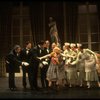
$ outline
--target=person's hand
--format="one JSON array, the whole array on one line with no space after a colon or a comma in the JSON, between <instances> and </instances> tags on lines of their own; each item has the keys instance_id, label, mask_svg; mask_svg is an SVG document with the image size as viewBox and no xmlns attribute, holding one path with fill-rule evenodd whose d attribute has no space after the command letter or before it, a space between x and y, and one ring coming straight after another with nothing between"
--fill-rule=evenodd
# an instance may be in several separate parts
<instances>
[{"instance_id":1,"label":"person's hand","mask_svg":"<svg viewBox=\"0 0 100 100\"><path fill-rule=\"evenodd\" d=\"M39 63L39 67L42 68L43 68L43 64L41 63Z\"/></svg>"},{"instance_id":2,"label":"person's hand","mask_svg":"<svg viewBox=\"0 0 100 100\"><path fill-rule=\"evenodd\" d=\"M6 59L6 63L9 64L10 62L9 63Z\"/></svg>"},{"instance_id":3,"label":"person's hand","mask_svg":"<svg viewBox=\"0 0 100 100\"><path fill-rule=\"evenodd\" d=\"M27 66L29 66L29 63L26 62L22 62L22 65Z\"/></svg>"},{"instance_id":4,"label":"person's hand","mask_svg":"<svg viewBox=\"0 0 100 100\"><path fill-rule=\"evenodd\" d=\"M48 62L45 61L41 62L45 65L48 65Z\"/></svg>"},{"instance_id":5,"label":"person's hand","mask_svg":"<svg viewBox=\"0 0 100 100\"><path fill-rule=\"evenodd\" d=\"M37 59L41 60L40 56L39 58L38 56Z\"/></svg>"}]
</instances>

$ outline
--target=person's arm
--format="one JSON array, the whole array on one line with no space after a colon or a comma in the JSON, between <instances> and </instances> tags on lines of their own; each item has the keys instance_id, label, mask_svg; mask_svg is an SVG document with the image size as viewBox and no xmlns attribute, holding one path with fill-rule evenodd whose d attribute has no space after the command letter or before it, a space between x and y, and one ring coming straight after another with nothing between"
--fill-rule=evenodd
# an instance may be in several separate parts
<instances>
[{"instance_id":1,"label":"person's arm","mask_svg":"<svg viewBox=\"0 0 100 100\"><path fill-rule=\"evenodd\" d=\"M91 53L95 56L96 62L98 62L98 59L96 53L89 49L87 49L85 50Z\"/></svg>"},{"instance_id":2,"label":"person's arm","mask_svg":"<svg viewBox=\"0 0 100 100\"><path fill-rule=\"evenodd\" d=\"M47 55L40 57L36 57L41 60L47 58L51 56L51 54L47 54Z\"/></svg>"}]
</instances>

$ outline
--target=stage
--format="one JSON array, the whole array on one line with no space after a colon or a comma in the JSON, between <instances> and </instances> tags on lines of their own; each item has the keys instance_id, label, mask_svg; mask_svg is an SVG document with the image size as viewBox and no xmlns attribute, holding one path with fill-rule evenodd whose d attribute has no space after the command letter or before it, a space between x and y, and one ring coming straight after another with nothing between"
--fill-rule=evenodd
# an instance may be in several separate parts
<instances>
[{"instance_id":1,"label":"stage","mask_svg":"<svg viewBox=\"0 0 100 100\"><path fill-rule=\"evenodd\" d=\"M10 91L8 87L8 79L7 77L5 78L0 78L0 99L13 99L11 98L20 99L26 99L30 98L31 99L73 99L77 98L80 99L89 99L87 98L92 99L90 98L94 99L93 98L99 99L100 97L100 88L96 87L93 87L89 89L85 88L87 87L82 88L78 87L71 87L73 88L66 87L60 90L60 91L53 88L54 89L45 90L47 89L41 89L38 91L34 90L30 90L29 88L29 84L27 85L27 89L25 90L23 89L22 84L22 79L21 77L17 77L16 79L16 83L17 89L16 91ZM40 81L37 81L39 82L39 85L41 88Z\"/></svg>"}]
</instances>

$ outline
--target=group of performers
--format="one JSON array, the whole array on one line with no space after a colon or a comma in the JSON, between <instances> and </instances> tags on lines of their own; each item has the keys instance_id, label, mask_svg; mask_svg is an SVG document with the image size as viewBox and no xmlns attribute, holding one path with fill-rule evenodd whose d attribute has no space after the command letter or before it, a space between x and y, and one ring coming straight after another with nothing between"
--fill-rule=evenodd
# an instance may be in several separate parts
<instances>
[{"instance_id":1,"label":"group of performers","mask_svg":"<svg viewBox=\"0 0 100 100\"><path fill-rule=\"evenodd\" d=\"M55 45L55 46L50 54L46 55L42 57L39 57L39 59L44 61L46 62L47 57L48 58L51 59L50 64L47 71L46 76L47 81L48 79L49 85L50 86L52 86L52 83L55 82L55 84L61 86L61 85L65 85L66 83L70 86L68 87L77 86L79 85L81 88L86 82L87 88L90 88L92 84L92 82L97 82L98 86L99 87L100 87L99 76L98 69L99 71L99 64L98 55L100 54L97 54L91 50L83 48L82 44L78 43L77 44L71 43L64 42L66 43L63 46L63 50L61 50L61 48L59 46ZM53 43L52 45L54 45ZM43 63L45 64L47 63L45 63Z\"/></svg>"},{"instance_id":2,"label":"group of performers","mask_svg":"<svg viewBox=\"0 0 100 100\"><path fill-rule=\"evenodd\" d=\"M51 46L49 40L45 40L47 41L42 41L32 48L32 46L31 42L27 42L26 45L26 47L22 49L19 45L16 45L12 51L6 56L6 70L8 74L9 72L9 88L12 90L16 89L15 78L15 73L19 73L20 66L22 66L22 70L23 74L22 79L22 83L25 90L27 88L26 73L28 73L28 78L31 90L32 90L35 88L37 90L39 89L38 84L38 77L39 73L40 75L41 84L42 88L46 88L54 86L54 85L58 87L63 87L67 85L68 87L81 86L79 87L86 86L89 88L92 86L92 82L96 82L98 86L99 87L100 87L99 76L99 69L100 63L98 58L100 57L100 54L98 54L89 49L87 49L83 48L82 44L78 43L77 44L65 42L62 48L58 43L52 43ZM40 71L37 70L39 69Z\"/></svg>"},{"instance_id":3,"label":"group of performers","mask_svg":"<svg viewBox=\"0 0 100 100\"><path fill-rule=\"evenodd\" d=\"M12 90L16 89L15 80L14 81L15 73L18 72L19 72L19 66L22 66L23 77L22 80L23 86L26 90L27 86L26 77L26 73L28 73L28 76L30 87L33 91L34 87L37 91L39 89L38 86L38 69L40 69L40 74L41 84L42 88L46 88L51 87L54 85L55 85L58 87L62 87L66 85L66 84L70 86L68 87L79 86L81 87L84 86L86 82L87 89L88 88L90 88L92 84L92 82L96 82L98 86L99 87L100 87L99 76L100 72L99 68L100 64L99 60L100 54L98 54L87 48L83 48L82 44L78 43L71 43L65 42L63 46L61 47L60 41L56 24L56 23L51 16L49 19L50 21L49 26L50 28L51 44L50 44L49 40L39 42L37 45L32 48L32 44L31 42L27 42L25 46L26 47L22 49L19 45L15 46L13 50L6 56L6 66L7 64L6 70L9 74L9 88Z\"/></svg>"}]
</instances>

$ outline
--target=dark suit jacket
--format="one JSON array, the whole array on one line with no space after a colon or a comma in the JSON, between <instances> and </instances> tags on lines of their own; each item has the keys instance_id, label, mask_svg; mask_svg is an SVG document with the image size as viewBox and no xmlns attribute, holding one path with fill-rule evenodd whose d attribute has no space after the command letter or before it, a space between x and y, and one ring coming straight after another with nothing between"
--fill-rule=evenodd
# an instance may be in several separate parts
<instances>
[{"instance_id":1,"label":"dark suit jacket","mask_svg":"<svg viewBox=\"0 0 100 100\"><path fill-rule=\"evenodd\" d=\"M25 47L21 52L21 60L26 62L30 63L32 55L32 49L29 50L28 55L26 51L27 51Z\"/></svg>"},{"instance_id":2,"label":"dark suit jacket","mask_svg":"<svg viewBox=\"0 0 100 100\"><path fill-rule=\"evenodd\" d=\"M21 63L20 55L17 56L17 55L13 49L6 57L6 61L10 62L8 63L6 63L6 72L12 72L19 73L20 72L20 68L18 67L22 64Z\"/></svg>"},{"instance_id":3,"label":"dark suit jacket","mask_svg":"<svg viewBox=\"0 0 100 100\"><path fill-rule=\"evenodd\" d=\"M32 54L32 49L28 50L28 54L27 51L27 49L25 47L21 52L21 60L22 62L26 62L29 63L29 66L22 66L26 68L26 73L28 71L29 67L31 67Z\"/></svg>"}]
</instances>

